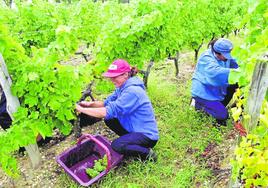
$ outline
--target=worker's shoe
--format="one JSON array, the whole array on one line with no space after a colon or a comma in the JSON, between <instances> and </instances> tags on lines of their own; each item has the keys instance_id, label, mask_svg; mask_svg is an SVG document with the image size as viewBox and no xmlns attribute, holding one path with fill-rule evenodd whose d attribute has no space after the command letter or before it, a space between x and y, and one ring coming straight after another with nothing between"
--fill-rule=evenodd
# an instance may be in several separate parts
<instances>
[{"instance_id":1,"label":"worker's shoe","mask_svg":"<svg viewBox=\"0 0 268 188\"><path fill-rule=\"evenodd\" d=\"M226 120L220 120L216 119L216 123L220 126L227 126L227 124Z\"/></svg>"},{"instance_id":2,"label":"worker's shoe","mask_svg":"<svg viewBox=\"0 0 268 188\"><path fill-rule=\"evenodd\" d=\"M146 160L149 161L156 162L157 160L157 154L150 148L149 154L147 155Z\"/></svg>"}]
</instances>

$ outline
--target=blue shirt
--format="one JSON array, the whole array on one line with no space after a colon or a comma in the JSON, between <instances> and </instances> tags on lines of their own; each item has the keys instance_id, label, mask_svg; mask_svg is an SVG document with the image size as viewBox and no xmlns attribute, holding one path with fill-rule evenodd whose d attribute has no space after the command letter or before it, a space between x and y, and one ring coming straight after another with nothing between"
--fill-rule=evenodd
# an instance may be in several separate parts
<instances>
[{"instance_id":1,"label":"blue shirt","mask_svg":"<svg viewBox=\"0 0 268 188\"><path fill-rule=\"evenodd\" d=\"M224 100L226 93L228 85L228 79L230 71L230 68L238 68L238 65L234 59L223 61L219 60L211 50L212 49L209 49L202 53L199 59L198 60L195 71L192 78L192 88L191 92L193 97L198 97L206 100L213 101L220 101Z\"/></svg>"},{"instance_id":2,"label":"blue shirt","mask_svg":"<svg viewBox=\"0 0 268 188\"><path fill-rule=\"evenodd\" d=\"M144 85L142 81L137 77L130 77L120 88L116 88L113 94L108 97L104 102L104 106L106 107L106 111L107 113L105 119L117 118L122 126L129 132L138 132L142 133L146 136L153 140L159 140L159 135L157 125L154 114L152 105L146 93Z\"/></svg>"}]
</instances>

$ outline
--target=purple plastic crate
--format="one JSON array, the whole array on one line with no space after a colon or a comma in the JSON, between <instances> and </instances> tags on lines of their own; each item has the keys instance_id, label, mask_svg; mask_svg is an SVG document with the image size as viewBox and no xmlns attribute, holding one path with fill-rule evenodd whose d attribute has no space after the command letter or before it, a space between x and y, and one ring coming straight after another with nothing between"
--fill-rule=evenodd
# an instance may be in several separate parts
<instances>
[{"instance_id":1,"label":"purple plastic crate","mask_svg":"<svg viewBox=\"0 0 268 188\"><path fill-rule=\"evenodd\" d=\"M69 175L78 183L83 186L88 186L96 182L110 171L110 169L114 167L120 163L123 157L123 156L112 150L110 141L104 137L99 135L94 136L89 134L85 134L80 137L77 144L69 149L65 151L56 157L56 161L64 168L65 172ZM106 169L94 178L90 178L86 173L86 169L94 167L94 160L102 158L106 153L107 157L107 165Z\"/></svg>"}]
</instances>

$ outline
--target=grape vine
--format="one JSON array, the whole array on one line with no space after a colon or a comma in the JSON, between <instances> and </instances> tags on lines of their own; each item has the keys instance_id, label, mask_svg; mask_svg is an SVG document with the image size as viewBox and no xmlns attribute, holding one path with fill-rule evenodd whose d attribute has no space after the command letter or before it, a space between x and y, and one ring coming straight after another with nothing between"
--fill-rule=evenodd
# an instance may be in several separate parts
<instances>
[{"instance_id":1,"label":"grape vine","mask_svg":"<svg viewBox=\"0 0 268 188\"><path fill-rule=\"evenodd\" d=\"M210 1L200 0L193 2L188 0L180 1L175 0L151 1L137 0L124 5L116 1L96 2L83 0L70 3L54 3L37 0L30 3L18 2L16 10L1 6L0 21L0 52L4 58L13 81L12 91L20 100L21 106L14 116L15 120L8 131L0 134L0 165L9 176L18 174L16 161L12 156L12 152L19 148L35 142L35 137L39 132L43 137L51 136L54 128L58 128L63 133L68 135L71 130L70 120L75 119L74 110L74 104L80 97L82 88L94 78L100 75L115 58L123 58L140 68L148 61L160 61L186 48L197 50L203 42L219 36L227 34L243 26L241 20L248 4L230 0ZM70 58L82 44L86 44L86 50L91 56L93 60L86 64L75 67L68 65L63 65L59 63Z\"/></svg>"}]
</instances>

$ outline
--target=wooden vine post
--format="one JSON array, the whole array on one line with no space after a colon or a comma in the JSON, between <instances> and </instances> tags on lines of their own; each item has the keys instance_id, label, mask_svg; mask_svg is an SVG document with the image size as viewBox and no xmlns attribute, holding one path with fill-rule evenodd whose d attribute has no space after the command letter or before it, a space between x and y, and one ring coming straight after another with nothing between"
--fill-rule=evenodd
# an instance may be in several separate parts
<instances>
[{"instance_id":1,"label":"wooden vine post","mask_svg":"<svg viewBox=\"0 0 268 188\"><path fill-rule=\"evenodd\" d=\"M20 105L18 98L13 95L12 94L10 89L12 82L12 81L8 73L7 67L1 54L0 55L0 61L1 65L0 70L0 83L5 94L7 103L7 111L12 120L14 119L13 114L14 113L15 113ZM39 165L41 161L41 157L37 144L32 144L25 147L25 148L30 158L32 165L33 168L37 168Z\"/></svg>"},{"instance_id":2,"label":"wooden vine post","mask_svg":"<svg viewBox=\"0 0 268 188\"><path fill-rule=\"evenodd\" d=\"M256 127L259 120L260 113L261 107L267 91L268 85L268 59L266 55L266 59L264 58L258 61L255 67L249 92L248 100L246 105L245 108L245 113L248 115L247 118L244 118L243 123L248 133L249 133Z\"/></svg>"},{"instance_id":3,"label":"wooden vine post","mask_svg":"<svg viewBox=\"0 0 268 188\"><path fill-rule=\"evenodd\" d=\"M246 133L249 133L257 126L259 119L262 104L266 94L268 87L268 56L264 56L265 58L259 60L256 64L254 70L250 87L249 92L247 103L245 107L245 108L246 119L244 115L243 124L248 132ZM240 188L241 186L237 178L234 182L230 177L230 179L228 187L231 188ZM240 137L237 141L236 145L239 145L241 139Z\"/></svg>"}]
</instances>

